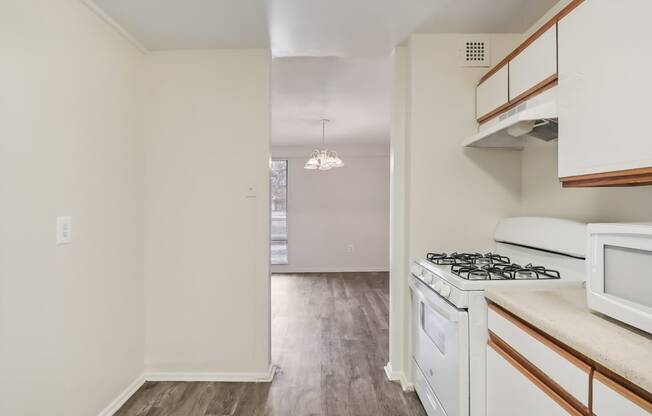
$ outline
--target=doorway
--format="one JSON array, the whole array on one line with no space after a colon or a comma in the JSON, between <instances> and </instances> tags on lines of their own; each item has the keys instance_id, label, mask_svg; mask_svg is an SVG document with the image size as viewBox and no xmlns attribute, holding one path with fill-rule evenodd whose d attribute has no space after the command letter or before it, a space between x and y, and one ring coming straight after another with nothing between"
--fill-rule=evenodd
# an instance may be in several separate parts
<instances>
[{"instance_id":1,"label":"doorway","mask_svg":"<svg viewBox=\"0 0 652 416\"><path fill-rule=\"evenodd\" d=\"M389 360L389 267L390 189L390 115L393 74L391 57L343 58L335 57L274 58L272 66L272 97L271 225L270 252L271 265L271 361L280 368L271 389L272 397L285 397L278 404L290 414L360 414L424 415L423 410L414 394L402 392L401 385L388 381L384 368Z\"/></svg>"}]
</instances>

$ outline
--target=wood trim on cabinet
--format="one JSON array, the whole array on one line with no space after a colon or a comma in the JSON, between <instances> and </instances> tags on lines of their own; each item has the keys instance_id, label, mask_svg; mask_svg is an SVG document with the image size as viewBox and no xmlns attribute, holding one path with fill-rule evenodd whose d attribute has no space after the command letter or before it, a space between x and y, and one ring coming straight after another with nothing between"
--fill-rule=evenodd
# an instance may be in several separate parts
<instances>
[{"instance_id":1,"label":"wood trim on cabinet","mask_svg":"<svg viewBox=\"0 0 652 416\"><path fill-rule=\"evenodd\" d=\"M525 367L507 352L494 342L490 340L487 345L490 347L500 355L513 367L523 375L572 416L583 416L583 414L576 409L542 381L533 374Z\"/></svg>"},{"instance_id":2,"label":"wood trim on cabinet","mask_svg":"<svg viewBox=\"0 0 652 416\"><path fill-rule=\"evenodd\" d=\"M556 73L543 80L514 98L510 99L510 103L513 102L517 105L533 96L538 94L558 84L558 74Z\"/></svg>"},{"instance_id":3,"label":"wood trim on cabinet","mask_svg":"<svg viewBox=\"0 0 652 416\"><path fill-rule=\"evenodd\" d=\"M489 303L489 309L495 312L515 325L520 329L546 346L574 365L579 369L587 374L590 374L591 366L579 358L549 339L540 332L532 328L526 324L509 312L500 307L494 303Z\"/></svg>"},{"instance_id":4,"label":"wood trim on cabinet","mask_svg":"<svg viewBox=\"0 0 652 416\"><path fill-rule=\"evenodd\" d=\"M561 19L567 15L580 4L585 0L572 0L569 4L549 20L508 55L485 74L479 81L478 85L480 85L504 66L506 65L524 50L538 38Z\"/></svg>"},{"instance_id":5,"label":"wood trim on cabinet","mask_svg":"<svg viewBox=\"0 0 652 416\"><path fill-rule=\"evenodd\" d=\"M491 331L489 331L490 340L502 349L543 383L579 412L584 415L590 415L589 406L586 406L549 376L512 347L505 341L497 335ZM587 377L587 381L590 389L590 373Z\"/></svg>"},{"instance_id":6,"label":"wood trim on cabinet","mask_svg":"<svg viewBox=\"0 0 652 416\"><path fill-rule=\"evenodd\" d=\"M501 106L477 119L478 123L482 124L511 109L516 107L526 100L551 88L558 84L558 78L557 74L554 74L522 93L514 99L509 101Z\"/></svg>"},{"instance_id":7,"label":"wood trim on cabinet","mask_svg":"<svg viewBox=\"0 0 652 416\"><path fill-rule=\"evenodd\" d=\"M589 390L588 395L589 415L592 416L593 414L593 410L592 412L593 406L593 381L595 370L594 368L591 368L591 372L589 376L589 387L588 385Z\"/></svg>"},{"instance_id":8,"label":"wood trim on cabinet","mask_svg":"<svg viewBox=\"0 0 652 416\"><path fill-rule=\"evenodd\" d=\"M516 106L517 104L509 101L504 104L489 112L477 119L477 123L481 124L495 117Z\"/></svg>"},{"instance_id":9,"label":"wood trim on cabinet","mask_svg":"<svg viewBox=\"0 0 652 416\"><path fill-rule=\"evenodd\" d=\"M652 185L652 167L640 168L599 173L573 176L561 177L559 179L564 188L595 187L624 186L622 185L637 186Z\"/></svg>"},{"instance_id":10,"label":"wood trim on cabinet","mask_svg":"<svg viewBox=\"0 0 652 416\"><path fill-rule=\"evenodd\" d=\"M593 379L597 380L628 400L650 413L652 413L652 402L649 401L630 390L626 387L615 381L603 374L598 371L594 373Z\"/></svg>"}]
</instances>

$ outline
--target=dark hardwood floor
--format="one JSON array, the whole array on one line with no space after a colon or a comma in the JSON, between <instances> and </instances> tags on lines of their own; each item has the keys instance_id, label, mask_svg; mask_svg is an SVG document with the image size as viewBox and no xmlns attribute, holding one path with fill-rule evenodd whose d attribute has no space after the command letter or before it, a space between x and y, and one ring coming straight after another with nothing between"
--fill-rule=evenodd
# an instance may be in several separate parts
<instances>
[{"instance_id":1,"label":"dark hardwood floor","mask_svg":"<svg viewBox=\"0 0 652 416\"><path fill-rule=\"evenodd\" d=\"M281 367L272 383L148 382L117 412L115 416L252 416L257 415L292 416L325 415L334 416L426 416L415 393L404 393L398 384L387 381L383 369L388 360L388 273L340 273L320 274L272 275L272 348L273 362Z\"/></svg>"}]
</instances>

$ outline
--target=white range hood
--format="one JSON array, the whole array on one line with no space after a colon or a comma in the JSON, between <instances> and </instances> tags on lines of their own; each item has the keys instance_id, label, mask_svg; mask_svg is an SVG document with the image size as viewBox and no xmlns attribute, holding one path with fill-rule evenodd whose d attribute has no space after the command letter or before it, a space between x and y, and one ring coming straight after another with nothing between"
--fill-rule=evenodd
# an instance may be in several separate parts
<instances>
[{"instance_id":1,"label":"white range hood","mask_svg":"<svg viewBox=\"0 0 652 416\"><path fill-rule=\"evenodd\" d=\"M516 107L481 125L478 133L464 141L462 146L471 147L505 149L515 149L522 150L525 144L523 136L527 135L549 141L557 138L557 87L555 86L520 104Z\"/></svg>"}]
</instances>

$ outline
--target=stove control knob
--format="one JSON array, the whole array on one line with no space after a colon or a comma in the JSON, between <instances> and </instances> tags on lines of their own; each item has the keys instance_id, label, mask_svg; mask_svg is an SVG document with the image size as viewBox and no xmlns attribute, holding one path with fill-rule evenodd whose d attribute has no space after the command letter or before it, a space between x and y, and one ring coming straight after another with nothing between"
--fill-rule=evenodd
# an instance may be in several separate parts
<instances>
[{"instance_id":1,"label":"stove control knob","mask_svg":"<svg viewBox=\"0 0 652 416\"><path fill-rule=\"evenodd\" d=\"M446 298L450 296L451 290L450 286L446 285L442 285L444 286L441 288L440 294Z\"/></svg>"},{"instance_id":2,"label":"stove control knob","mask_svg":"<svg viewBox=\"0 0 652 416\"><path fill-rule=\"evenodd\" d=\"M423 274L423 280L428 284L432 284L433 280L433 278L432 274L426 272L426 273Z\"/></svg>"},{"instance_id":3,"label":"stove control knob","mask_svg":"<svg viewBox=\"0 0 652 416\"><path fill-rule=\"evenodd\" d=\"M436 282L435 280L434 287L435 291L440 292L441 292L443 284L442 284L441 280L437 280Z\"/></svg>"}]
</instances>

